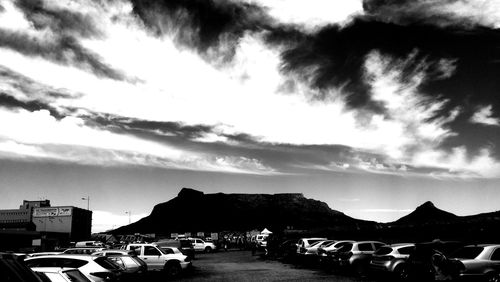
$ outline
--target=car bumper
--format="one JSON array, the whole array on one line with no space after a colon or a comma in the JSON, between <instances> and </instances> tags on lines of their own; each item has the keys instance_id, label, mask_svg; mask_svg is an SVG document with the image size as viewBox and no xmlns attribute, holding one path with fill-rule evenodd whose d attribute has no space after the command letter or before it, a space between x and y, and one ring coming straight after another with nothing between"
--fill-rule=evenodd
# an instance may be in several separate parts
<instances>
[{"instance_id":1,"label":"car bumper","mask_svg":"<svg viewBox=\"0 0 500 282\"><path fill-rule=\"evenodd\" d=\"M180 265L183 270L186 270L192 268L193 266L192 267L192 262L190 261L188 262L181 262Z\"/></svg>"}]
</instances>

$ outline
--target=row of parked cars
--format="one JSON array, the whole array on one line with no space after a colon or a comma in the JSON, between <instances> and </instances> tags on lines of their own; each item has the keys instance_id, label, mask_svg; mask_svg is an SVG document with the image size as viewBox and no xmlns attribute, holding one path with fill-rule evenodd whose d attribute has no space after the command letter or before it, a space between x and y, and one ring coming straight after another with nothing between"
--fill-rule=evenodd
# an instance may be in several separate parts
<instances>
[{"instance_id":1,"label":"row of parked cars","mask_svg":"<svg viewBox=\"0 0 500 282\"><path fill-rule=\"evenodd\" d=\"M95 282L114 281L147 281L147 275L152 272L161 273L168 277L176 277L192 268L192 260L194 256L194 251L212 252L216 247L211 243L203 242L203 246L194 247L197 239L190 240L165 240L153 243L137 243L125 244L119 249L106 249L100 244L89 244L79 247L69 248L61 252L44 252L28 254L22 254L0 253L0 281L27 282L34 281L38 282L57 281Z\"/></svg>"},{"instance_id":2,"label":"row of parked cars","mask_svg":"<svg viewBox=\"0 0 500 282\"><path fill-rule=\"evenodd\" d=\"M496 282L500 281L500 244L466 244L454 241L443 241L437 240L430 242L388 244L378 241L331 240L325 238L302 238L298 240L289 240L281 243L276 251L280 257L293 258L299 263L326 268L330 270L347 271L359 275L389 278L404 281L464 280L471 281L481 281Z\"/></svg>"}]
</instances>

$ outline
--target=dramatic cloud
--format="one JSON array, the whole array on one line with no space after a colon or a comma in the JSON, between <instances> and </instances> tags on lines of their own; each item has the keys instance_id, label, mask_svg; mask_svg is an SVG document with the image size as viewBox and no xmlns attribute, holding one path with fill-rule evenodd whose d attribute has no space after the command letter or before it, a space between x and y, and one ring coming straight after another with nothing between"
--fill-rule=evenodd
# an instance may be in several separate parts
<instances>
[{"instance_id":1,"label":"dramatic cloud","mask_svg":"<svg viewBox=\"0 0 500 282\"><path fill-rule=\"evenodd\" d=\"M354 1L347 6L331 2L286 5L288 9L282 10L283 2L203 0L172 1L7 1L0 13L0 115L16 121L16 126L2 125L2 155L36 156L81 163L147 165L168 168L263 174L299 173L305 170L370 172L402 175L422 173L435 173L473 177L497 177L497 139L490 137L472 142L462 130L471 122L490 124L498 117L500 102L494 96L499 90L500 33L496 30L475 25L458 26L426 21L392 20L382 17L392 11L382 9L396 5L389 1L365 3L365 9L373 15L362 15L360 2ZM319 14L318 10L335 10L331 15Z\"/></svg>"}]
</instances>

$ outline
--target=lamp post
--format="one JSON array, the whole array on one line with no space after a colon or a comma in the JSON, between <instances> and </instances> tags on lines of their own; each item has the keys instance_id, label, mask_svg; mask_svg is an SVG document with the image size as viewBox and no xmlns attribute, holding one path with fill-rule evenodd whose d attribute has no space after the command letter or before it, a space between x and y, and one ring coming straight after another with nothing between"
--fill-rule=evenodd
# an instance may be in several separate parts
<instances>
[{"instance_id":1,"label":"lamp post","mask_svg":"<svg viewBox=\"0 0 500 282\"><path fill-rule=\"evenodd\" d=\"M82 197L81 199L83 200L87 200L87 210L91 210L89 209L90 205L90 198L88 195L87 197Z\"/></svg>"},{"instance_id":2,"label":"lamp post","mask_svg":"<svg viewBox=\"0 0 500 282\"><path fill-rule=\"evenodd\" d=\"M124 213L128 214L129 220L129 225L131 222L131 211L127 211Z\"/></svg>"}]
</instances>

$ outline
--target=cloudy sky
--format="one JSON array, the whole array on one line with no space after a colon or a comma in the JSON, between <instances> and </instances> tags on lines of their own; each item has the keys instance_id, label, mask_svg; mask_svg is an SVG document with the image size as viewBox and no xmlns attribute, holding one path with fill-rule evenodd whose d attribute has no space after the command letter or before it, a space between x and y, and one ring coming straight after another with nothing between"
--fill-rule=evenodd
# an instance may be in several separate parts
<instances>
[{"instance_id":1,"label":"cloudy sky","mask_svg":"<svg viewBox=\"0 0 500 282\"><path fill-rule=\"evenodd\" d=\"M134 221L148 214L155 204L174 198L182 187L190 187L209 193L264 193L297 192L328 203L330 207L357 218L386 222L399 218L429 199L438 207L462 216L498 210L500 165L500 1L479 0L169 0L1 0L0 5L0 208L16 208L25 199L49 198L53 205L87 206L81 198L90 196L94 219L93 231L101 231L127 223L129 210Z\"/></svg>"}]
</instances>

